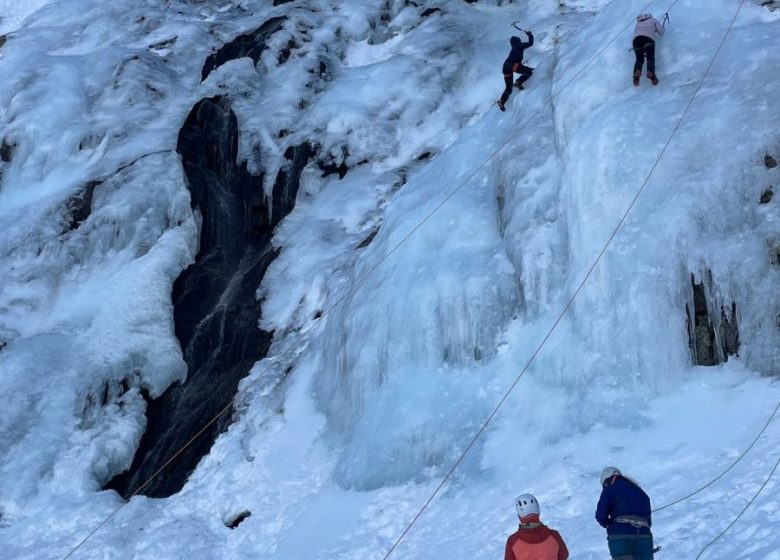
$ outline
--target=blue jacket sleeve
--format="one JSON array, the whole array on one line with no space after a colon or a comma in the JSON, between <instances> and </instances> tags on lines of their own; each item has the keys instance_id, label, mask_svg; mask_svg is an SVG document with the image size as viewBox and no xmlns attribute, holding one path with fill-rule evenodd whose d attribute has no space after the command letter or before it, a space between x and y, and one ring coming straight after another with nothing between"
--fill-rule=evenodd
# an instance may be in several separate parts
<instances>
[{"instance_id":1,"label":"blue jacket sleeve","mask_svg":"<svg viewBox=\"0 0 780 560\"><path fill-rule=\"evenodd\" d=\"M652 526L652 508L649 496L643 491L645 498L646 498L645 503L645 517L647 520L649 525Z\"/></svg>"},{"instance_id":2,"label":"blue jacket sleeve","mask_svg":"<svg viewBox=\"0 0 780 560\"><path fill-rule=\"evenodd\" d=\"M602 527L607 528L609 524L609 505L610 501L609 496L609 487L603 489L597 506L595 517L597 521Z\"/></svg>"}]
</instances>

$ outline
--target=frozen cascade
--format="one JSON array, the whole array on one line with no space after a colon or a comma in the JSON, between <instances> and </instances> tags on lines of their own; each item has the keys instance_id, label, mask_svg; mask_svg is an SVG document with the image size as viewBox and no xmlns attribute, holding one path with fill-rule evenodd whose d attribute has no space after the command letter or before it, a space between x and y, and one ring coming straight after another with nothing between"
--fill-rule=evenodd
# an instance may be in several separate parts
<instances>
[{"instance_id":1,"label":"frozen cascade","mask_svg":"<svg viewBox=\"0 0 780 560\"><path fill-rule=\"evenodd\" d=\"M479 391L492 377L486 365L495 354L500 331L518 311L521 290L500 236L494 177L487 174L474 181L478 185L452 201L446 211L436 215L427 226L427 234L416 237L369 278L364 287L330 315L322 342L322 373L315 382L316 396L338 434L349 442L337 469L339 480L348 486L370 488L405 479L453 459L450 438L465 437L484 413L488 404ZM439 185L432 178L465 157L474 147L467 144L440 156L416 177L414 191L386 213L382 229L367 250L367 256L356 271L357 278L375 265L428 207ZM366 305L367 301L383 301L381 308ZM371 442L382 425L382 439ZM399 284L406 287L402 298L397 292ZM446 437L441 434L441 425L448 425ZM403 453L404 461L396 460Z\"/></svg>"},{"instance_id":2,"label":"frozen cascade","mask_svg":"<svg viewBox=\"0 0 780 560\"><path fill-rule=\"evenodd\" d=\"M672 132L740 2L678 0L658 49L660 86L630 86L629 29L567 87L560 89L648 3L640 0L417 1L351 0L105 3L98 0L54 0L15 28L0 51L0 441L0 515L0 548L13 559L61 558L124 502L104 484L148 449L161 458L176 450L174 402L202 417L181 390L188 385L221 401L243 388L229 427L167 473L150 495L133 497L74 554L73 558L156 558L379 559L406 527L522 368L595 259ZM605 557L604 533L592 520L600 467L613 462L643 482L657 507L713 479L744 450L780 400L780 315L777 202L779 131L780 13L747 0L706 81L633 211L558 328L455 475L403 540L392 558L496 559L515 524L510 501L521 490L538 494L546 521L560 530L577 560ZM780 425L774 421L743 460L711 489L655 516L655 535L671 558L691 559L741 511L775 464ZM285 190L289 212L258 247L250 230L247 243L271 260L265 274L241 283L242 247L220 240L215 284L201 282L210 231L234 239L246 230L207 210L211 190L198 188L190 153L223 168L263 193L224 210L244 225L282 218L273 196ZM708 560L775 560L780 543L772 529L779 521L774 478L736 526L707 553ZM505 114L493 109L512 20L534 30L536 44L527 54L536 71L526 91L513 94ZM248 310L234 343L247 351L246 361L227 359L192 325L240 291L235 304ZM246 378L199 386L194 361L241 363ZM175 153L182 126L210 113L220 124L199 132L194 147ZM259 52L242 43L255 37L268 45Z\"/></svg>"}]
</instances>

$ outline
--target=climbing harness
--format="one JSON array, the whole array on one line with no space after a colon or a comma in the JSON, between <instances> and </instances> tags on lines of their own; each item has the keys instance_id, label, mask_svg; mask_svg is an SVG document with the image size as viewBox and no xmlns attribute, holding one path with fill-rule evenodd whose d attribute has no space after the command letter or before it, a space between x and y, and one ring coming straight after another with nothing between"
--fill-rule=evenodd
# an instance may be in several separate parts
<instances>
[{"instance_id":1,"label":"climbing harness","mask_svg":"<svg viewBox=\"0 0 780 560\"><path fill-rule=\"evenodd\" d=\"M644 528L650 528L650 525L647 519L638 516L628 515L620 516L615 518L615 522L625 524L629 524L633 527L637 529Z\"/></svg>"}]
</instances>

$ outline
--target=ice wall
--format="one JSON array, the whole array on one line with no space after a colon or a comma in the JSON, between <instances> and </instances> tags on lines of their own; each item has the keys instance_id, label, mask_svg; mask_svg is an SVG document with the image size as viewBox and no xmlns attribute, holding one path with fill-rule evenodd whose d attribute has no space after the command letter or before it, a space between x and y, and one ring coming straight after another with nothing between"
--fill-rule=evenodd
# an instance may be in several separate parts
<instances>
[{"instance_id":1,"label":"ice wall","mask_svg":"<svg viewBox=\"0 0 780 560\"><path fill-rule=\"evenodd\" d=\"M173 330L170 292L174 278L195 258L199 229L174 152L179 127L197 100L228 94L241 128L237 158L253 173L266 168L266 197L290 149L310 141L319 151L302 173L295 208L276 229L273 245L280 252L258 290L264 330L275 333L271 350L243 382L234 420L177 494L164 500L132 499L82 550L84 557L178 557L349 558L382 557L454 461L551 327L655 163L723 35L738 3L719 0L708 9L680 0L658 49L660 86L631 87L628 30L565 90L560 88L647 3L618 1L586 21L605 2L449 3L422 16L431 5L395 2L172 4L115 5L81 0L38 15L35 24L0 47L2 122L0 209L3 215L0 377L5 388L0 433L13 441L0 455L0 537L14 558L59 557L122 504L116 493L98 491L102 482L129 464L144 428L142 388L156 397L186 373ZM633 465L658 495L672 499L738 455L771 410L773 385L760 377L778 370L776 200L763 201L778 172L765 158L778 156L776 110L777 15L747 2L707 80L627 220L569 311L479 443L403 546L402 557L496 557L512 520L511 494L534 485L582 558L603 557L603 534L591 526L593 483L606 456ZM690 557L716 527L767 470L777 432L770 429L748 460L711 495L661 520L661 528L685 528L685 539L666 533L677 557ZM694 368L685 306L696 309L691 277L707 284L709 314L735 309L740 354L714 368ZM491 104L502 88L499 69L515 19L536 32L536 72L526 92L514 94L505 114ZM203 59L281 13L293 18L269 39L269 51L221 64L201 83ZM763 500L749 528L770 527L776 507ZM583 22L585 26L558 44L556 39ZM229 528L242 512L252 512L236 529Z\"/></svg>"}]
</instances>

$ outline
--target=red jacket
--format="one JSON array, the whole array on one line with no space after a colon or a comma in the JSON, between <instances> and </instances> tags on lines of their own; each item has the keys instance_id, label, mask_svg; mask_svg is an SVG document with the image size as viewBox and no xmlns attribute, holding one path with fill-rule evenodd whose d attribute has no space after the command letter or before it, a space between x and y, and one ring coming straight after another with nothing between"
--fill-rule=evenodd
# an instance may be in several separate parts
<instances>
[{"instance_id":1,"label":"red jacket","mask_svg":"<svg viewBox=\"0 0 780 560\"><path fill-rule=\"evenodd\" d=\"M569 555L566 545L558 532L549 528L542 523L527 526L522 524L519 530L508 537L505 552L505 560L567 560Z\"/></svg>"}]
</instances>

